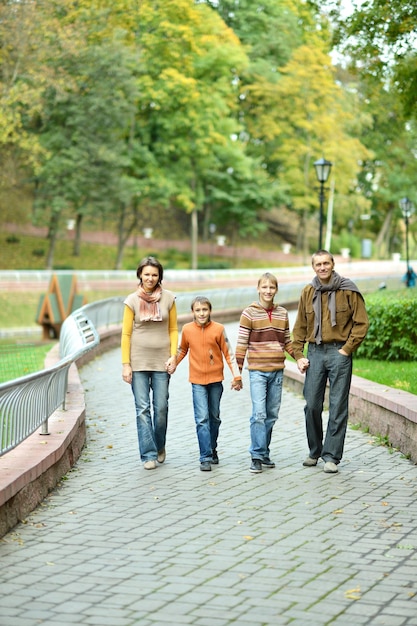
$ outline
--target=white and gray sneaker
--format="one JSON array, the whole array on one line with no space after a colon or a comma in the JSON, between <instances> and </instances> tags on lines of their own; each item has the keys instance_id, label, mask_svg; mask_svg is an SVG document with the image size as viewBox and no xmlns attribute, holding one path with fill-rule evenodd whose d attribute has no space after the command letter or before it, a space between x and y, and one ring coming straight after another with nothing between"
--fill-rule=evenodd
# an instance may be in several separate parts
<instances>
[{"instance_id":1,"label":"white and gray sneaker","mask_svg":"<svg viewBox=\"0 0 417 626\"><path fill-rule=\"evenodd\" d=\"M328 461L324 463L324 470L322 470L326 473L333 474L338 473L338 469L336 464L334 462Z\"/></svg>"},{"instance_id":2,"label":"white and gray sneaker","mask_svg":"<svg viewBox=\"0 0 417 626\"><path fill-rule=\"evenodd\" d=\"M303 466L310 467L316 466L318 461L318 459L313 458L309 456L310 457L307 457L303 463Z\"/></svg>"}]
</instances>

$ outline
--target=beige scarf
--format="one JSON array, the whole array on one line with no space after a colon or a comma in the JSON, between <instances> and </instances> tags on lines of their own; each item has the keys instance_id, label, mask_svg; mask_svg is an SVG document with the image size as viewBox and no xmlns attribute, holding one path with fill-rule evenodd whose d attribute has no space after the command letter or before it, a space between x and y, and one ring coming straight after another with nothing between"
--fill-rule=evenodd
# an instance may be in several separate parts
<instances>
[{"instance_id":1,"label":"beige scarf","mask_svg":"<svg viewBox=\"0 0 417 626\"><path fill-rule=\"evenodd\" d=\"M162 288L158 285L151 294L146 293L142 286L139 286L137 293L139 300L139 317L140 321L162 321L162 317L159 304L162 293Z\"/></svg>"}]
</instances>

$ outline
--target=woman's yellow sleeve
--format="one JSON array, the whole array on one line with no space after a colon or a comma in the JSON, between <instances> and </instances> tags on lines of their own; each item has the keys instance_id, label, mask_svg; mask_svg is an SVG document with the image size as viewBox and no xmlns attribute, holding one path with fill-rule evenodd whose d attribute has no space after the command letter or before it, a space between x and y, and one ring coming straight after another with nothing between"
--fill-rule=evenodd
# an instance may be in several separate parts
<instances>
[{"instance_id":1,"label":"woman's yellow sleeve","mask_svg":"<svg viewBox=\"0 0 417 626\"><path fill-rule=\"evenodd\" d=\"M126 304L124 308L122 328L121 345L121 350L122 364L130 364L130 357L131 339L133 327L134 311L130 308Z\"/></svg>"},{"instance_id":2,"label":"woman's yellow sleeve","mask_svg":"<svg viewBox=\"0 0 417 626\"><path fill-rule=\"evenodd\" d=\"M169 328L170 346L171 356L176 356L178 349L178 334L177 313L175 300L169 312Z\"/></svg>"}]
</instances>

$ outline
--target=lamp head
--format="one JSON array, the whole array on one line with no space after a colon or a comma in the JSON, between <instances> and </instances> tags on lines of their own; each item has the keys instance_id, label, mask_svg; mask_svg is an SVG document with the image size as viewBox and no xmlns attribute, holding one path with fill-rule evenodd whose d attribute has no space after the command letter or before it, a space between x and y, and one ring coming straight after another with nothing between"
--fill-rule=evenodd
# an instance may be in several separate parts
<instances>
[{"instance_id":1,"label":"lamp head","mask_svg":"<svg viewBox=\"0 0 417 626\"><path fill-rule=\"evenodd\" d=\"M399 202L399 203L404 219L408 219L414 212L414 206L410 199L407 197L403 197Z\"/></svg>"},{"instance_id":2,"label":"lamp head","mask_svg":"<svg viewBox=\"0 0 417 626\"><path fill-rule=\"evenodd\" d=\"M331 162L323 158L322 158L313 163L314 165L318 182L322 184L326 183L329 176L332 165Z\"/></svg>"}]
</instances>

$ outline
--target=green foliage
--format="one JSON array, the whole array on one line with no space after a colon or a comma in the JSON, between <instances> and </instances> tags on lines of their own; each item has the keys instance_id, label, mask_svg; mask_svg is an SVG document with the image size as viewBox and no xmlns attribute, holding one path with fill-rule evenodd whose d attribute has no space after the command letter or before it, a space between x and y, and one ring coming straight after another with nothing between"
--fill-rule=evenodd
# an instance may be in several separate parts
<instances>
[{"instance_id":1,"label":"green foliage","mask_svg":"<svg viewBox=\"0 0 417 626\"><path fill-rule=\"evenodd\" d=\"M204 260L199 262L199 269L229 269L232 267L231 266L230 262L223 260L225 261L214 261L208 259L208 260L204 261Z\"/></svg>"},{"instance_id":2,"label":"green foliage","mask_svg":"<svg viewBox=\"0 0 417 626\"><path fill-rule=\"evenodd\" d=\"M337 234L332 235L331 247L331 251L335 254L340 254L342 249L346 248L350 250L350 258L359 258L361 254L361 242L359 238L351 233L344 229Z\"/></svg>"},{"instance_id":3,"label":"green foliage","mask_svg":"<svg viewBox=\"0 0 417 626\"><path fill-rule=\"evenodd\" d=\"M367 304L367 309L370 322L370 326L365 340L356 352L357 357L375 360L383 360L387 362L398 361L417 361L417 294L410 289L406 291L394 294L385 294L373 297Z\"/></svg>"},{"instance_id":4,"label":"green foliage","mask_svg":"<svg viewBox=\"0 0 417 626\"><path fill-rule=\"evenodd\" d=\"M415 0L373 0L372 2L356 3L356 8L347 19L343 19L340 10L340 6L336 6L334 13L335 20L338 24L335 38L338 45L343 44L349 55L354 58L361 72L371 78L384 79L385 85L391 81L404 104L405 110L408 114L416 116L417 74L415 43L415 34L417 26L417 5ZM331 4L337 4L334 0Z\"/></svg>"}]
</instances>

